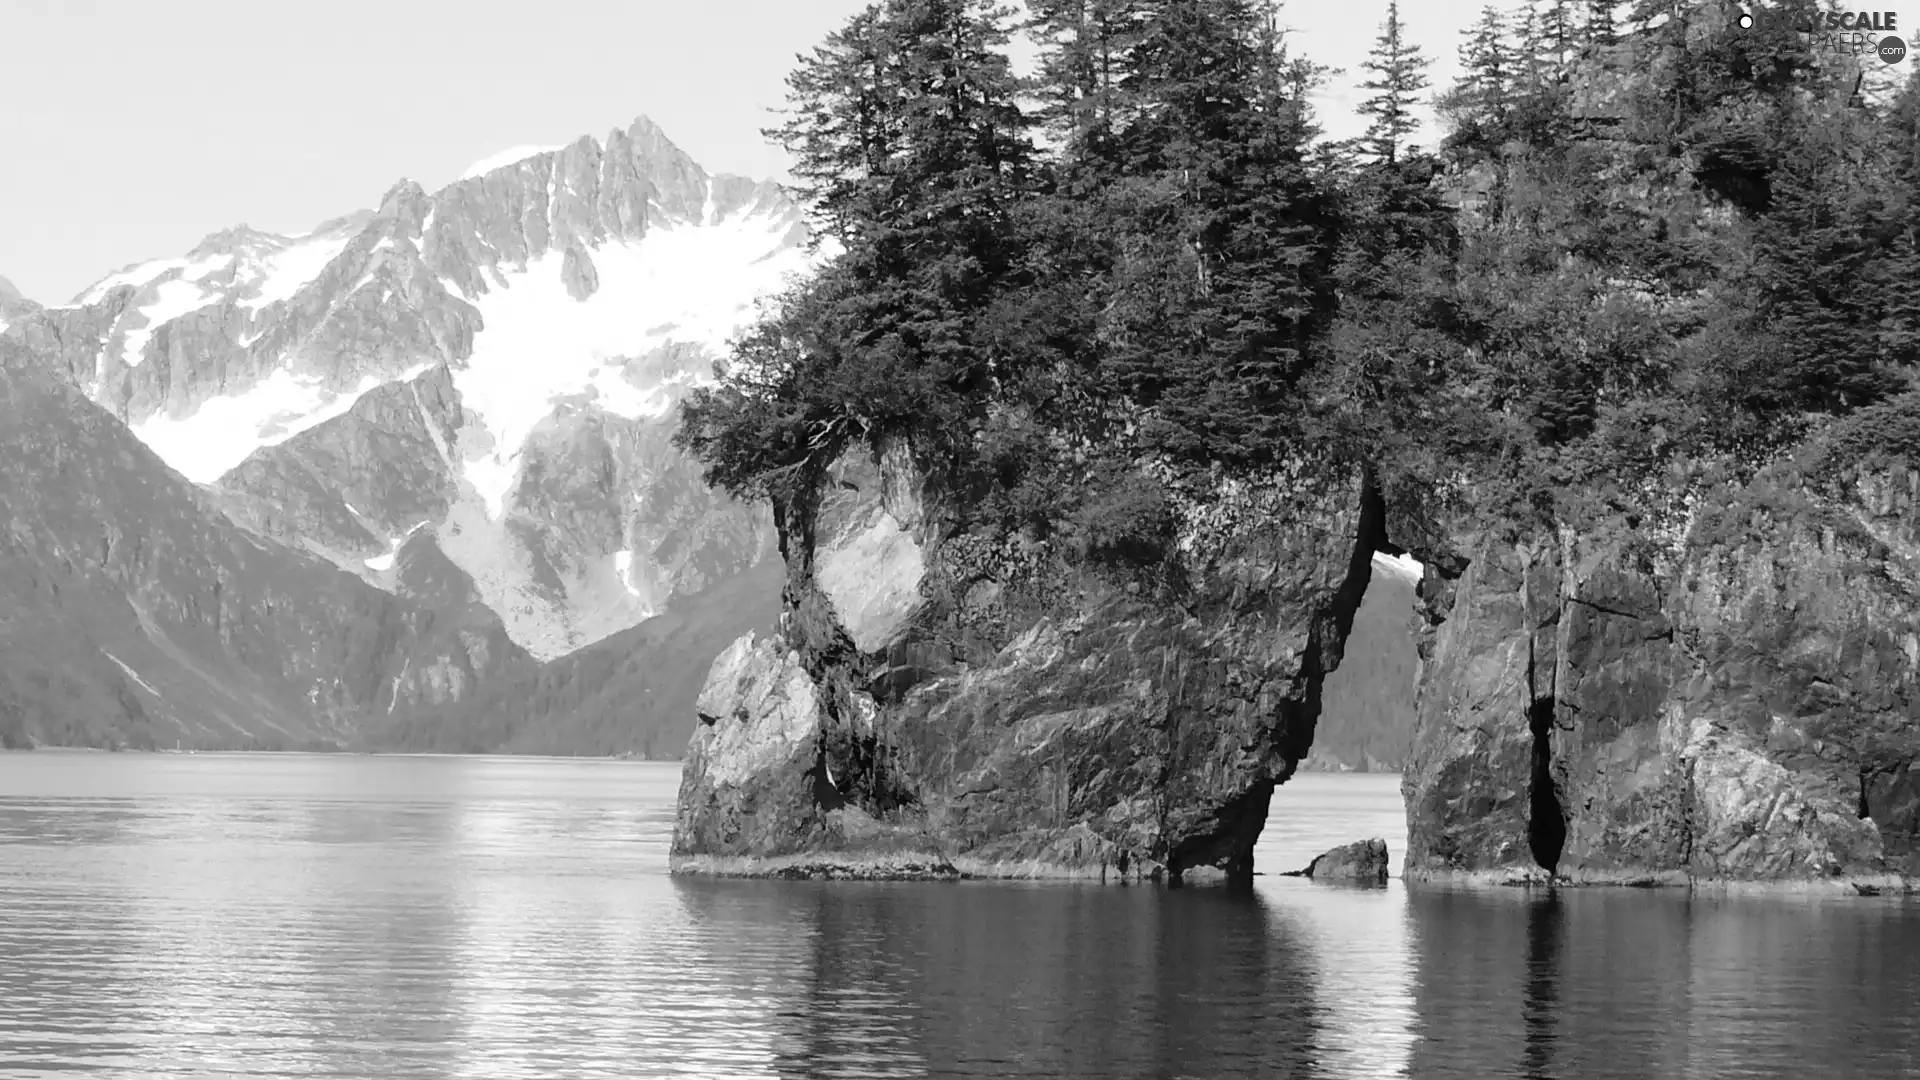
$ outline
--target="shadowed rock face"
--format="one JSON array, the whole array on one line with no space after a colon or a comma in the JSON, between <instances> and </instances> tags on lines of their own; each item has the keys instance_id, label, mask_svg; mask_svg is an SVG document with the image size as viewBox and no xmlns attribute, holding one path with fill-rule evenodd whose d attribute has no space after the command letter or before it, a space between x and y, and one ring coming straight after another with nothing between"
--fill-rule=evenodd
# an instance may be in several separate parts
<instances>
[{"instance_id":1,"label":"shadowed rock face","mask_svg":"<svg viewBox=\"0 0 1920 1080\"><path fill-rule=\"evenodd\" d=\"M1079 877L1112 880L1251 876L1253 850L1274 786L1288 779L1311 744L1323 675L1333 667L1366 583L1381 524L1381 503L1359 468L1303 468L1259 490L1219 491L1189 510L1184 535L1196 557L1184 592L1160 598L1062 567L1036 578L1016 550L995 550L943 532L938 498L922 486L906 451L895 446L877 463L858 454L843 462L817 505L789 507L777 516L787 569L786 610L778 635L740 640L715 665L699 702L700 721L685 768L673 850L675 871L758 875Z\"/></svg>"},{"instance_id":2,"label":"shadowed rock face","mask_svg":"<svg viewBox=\"0 0 1920 1080\"><path fill-rule=\"evenodd\" d=\"M1403 780L1410 823L1409 877L1527 878L1547 871L1573 882L1664 883L1755 880L1878 881L1912 868L1920 713L1914 676L1920 657L1915 500L1920 472L1895 466L1828 485L1768 482L1705 493L1675 543L1650 554L1626 536L1569 530L1536 544L1481 544L1456 578L1431 572L1423 588L1425 634L1414 757Z\"/></svg>"}]
</instances>

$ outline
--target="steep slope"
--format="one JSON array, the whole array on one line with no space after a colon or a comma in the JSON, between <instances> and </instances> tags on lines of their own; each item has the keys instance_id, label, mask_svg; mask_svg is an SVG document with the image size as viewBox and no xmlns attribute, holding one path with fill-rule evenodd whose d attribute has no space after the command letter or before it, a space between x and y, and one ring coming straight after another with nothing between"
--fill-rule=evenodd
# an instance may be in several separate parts
<instances>
[{"instance_id":1,"label":"steep slope","mask_svg":"<svg viewBox=\"0 0 1920 1080\"><path fill-rule=\"evenodd\" d=\"M419 710L371 733L367 745L377 749L402 751L606 755L667 759L680 758L696 725L695 701L714 657L741 634L770 632L779 616L781 571L776 562L766 561L705 591L681 598L666 612L545 664L530 659L514 664L467 702ZM399 559L406 564L416 547L431 543L423 538L402 548Z\"/></svg>"},{"instance_id":2,"label":"steep slope","mask_svg":"<svg viewBox=\"0 0 1920 1080\"><path fill-rule=\"evenodd\" d=\"M525 649L549 659L634 624L766 558L772 533L764 513L706 493L693 467L667 445L674 401L707 374L729 334L807 258L802 216L776 185L705 172L643 117L625 130L555 149L521 148L477 164L467 177L431 195L409 180L393 187L376 208L338 219L296 238L239 227L210 237L184 257L131 266L96 283L71 306L32 313L8 329L191 480L214 486L232 516L251 530L320 555L381 588L392 588L390 560L413 529L428 529Z\"/></svg>"},{"instance_id":3,"label":"steep slope","mask_svg":"<svg viewBox=\"0 0 1920 1080\"><path fill-rule=\"evenodd\" d=\"M0 536L0 737L9 745L64 744L147 747L284 748L339 745L367 724L425 703L457 703L498 667L524 657L493 614L478 604L417 602L382 592L320 560L263 541L231 524L204 492L175 473L113 418L27 356L11 338L0 338L0 497L8 526Z\"/></svg>"}]
</instances>

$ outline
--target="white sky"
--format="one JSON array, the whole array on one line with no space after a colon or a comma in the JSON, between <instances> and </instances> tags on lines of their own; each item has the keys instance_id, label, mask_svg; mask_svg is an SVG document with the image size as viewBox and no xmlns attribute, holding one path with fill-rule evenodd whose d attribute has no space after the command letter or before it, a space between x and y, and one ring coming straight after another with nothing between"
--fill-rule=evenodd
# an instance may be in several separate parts
<instances>
[{"instance_id":1,"label":"white sky","mask_svg":"<svg viewBox=\"0 0 1920 1080\"><path fill-rule=\"evenodd\" d=\"M585 133L596 137L644 112L710 171L782 175L785 159L758 135L782 100L793 59L866 4L862 0L546 0L534 5L483 0L333 0L323 3L201 0L138 5L127 0L0 0L0 272L35 300L61 304L112 270L146 259L183 254L208 234L240 223L291 233L373 203L402 176L434 188L455 179L472 161L510 146L563 144ZM1352 83L1384 16L1385 0L1327 4L1293 0L1282 10L1297 52L1346 70ZM1475 18L1479 4L1410 0L1401 7L1412 37L1435 62L1430 74L1436 89L1453 78L1459 30ZM1358 133L1350 108L1362 96L1336 87L1323 102L1322 121L1336 137Z\"/></svg>"}]
</instances>

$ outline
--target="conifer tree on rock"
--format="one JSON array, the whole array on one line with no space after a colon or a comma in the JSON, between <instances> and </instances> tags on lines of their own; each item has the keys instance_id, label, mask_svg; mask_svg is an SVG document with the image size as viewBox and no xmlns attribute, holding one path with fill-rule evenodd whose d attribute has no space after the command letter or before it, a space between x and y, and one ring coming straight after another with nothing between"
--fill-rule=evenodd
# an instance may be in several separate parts
<instances>
[{"instance_id":1,"label":"conifer tree on rock","mask_svg":"<svg viewBox=\"0 0 1920 1080\"><path fill-rule=\"evenodd\" d=\"M833 34L789 77L789 121L768 133L794 154L798 188L814 212L820 232L844 250L740 342L728 379L687 399L677 443L708 462L710 482L739 494L805 493L846 445L912 431L953 451L971 438L994 377L994 359L978 324L1020 264L1010 219L1032 185L1034 152L1006 51L1008 14L983 0L887 0L862 12Z\"/></svg>"},{"instance_id":2,"label":"conifer tree on rock","mask_svg":"<svg viewBox=\"0 0 1920 1080\"><path fill-rule=\"evenodd\" d=\"M1356 112L1372 118L1362 142L1379 161L1392 164L1420 125L1411 112L1421 92L1429 86L1425 73L1430 61L1422 55L1418 45L1407 40L1396 0L1390 0L1385 21L1363 68L1373 74L1360 85L1374 95L1360 104Z\"/></svg>"}]
</instances>

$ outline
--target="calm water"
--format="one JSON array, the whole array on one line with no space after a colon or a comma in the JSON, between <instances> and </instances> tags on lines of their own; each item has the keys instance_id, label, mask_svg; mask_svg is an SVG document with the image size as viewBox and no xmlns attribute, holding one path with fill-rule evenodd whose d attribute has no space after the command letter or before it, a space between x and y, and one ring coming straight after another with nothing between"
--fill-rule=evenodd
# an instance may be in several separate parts
<instances>
[{"instance_id":1,"label":"calm water","mask_svg":"<svg viewBox=\"0 0 1920 1080\"><path fill-rule=\"evenodd\" d=\"M1702 900L1658 892L1571 891L1555 903L1515 891L1354 890L1265 876L1252 897L1205 889L688 881L665 876L677 769L661 765L521 759L0 754L0 1075L439 1077L804 1077L1067 1076L1091 1078L1920 1076L1920 907L1890 900ZM1385 834L1398 861L1404 828L1395 777L1306 776L1282 790L1257 859L1264 870L1294 869L1334 842Z\"/></svg>"}]
</instances>

